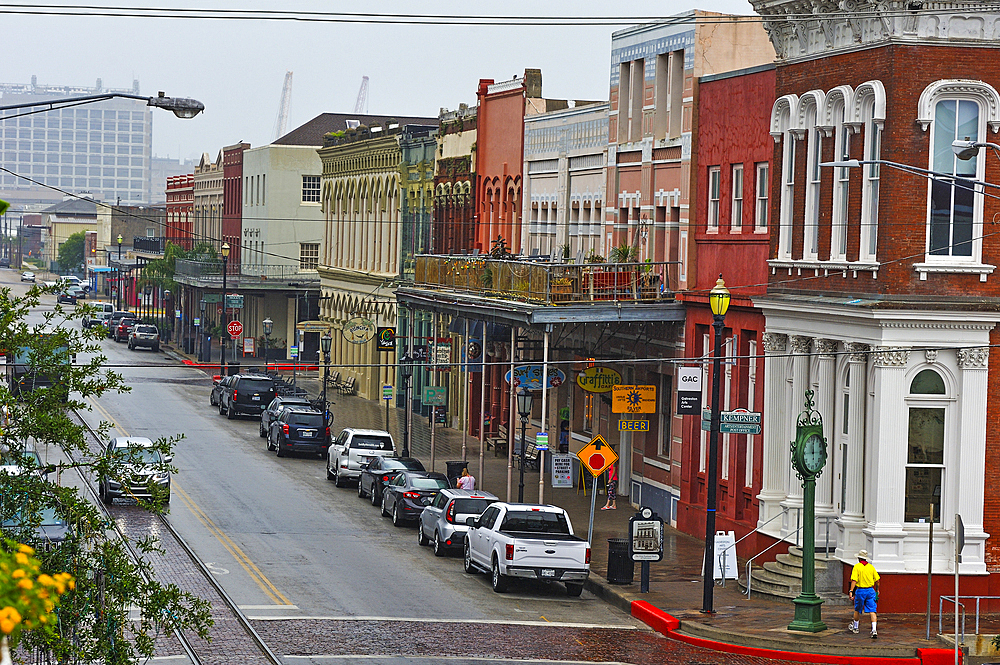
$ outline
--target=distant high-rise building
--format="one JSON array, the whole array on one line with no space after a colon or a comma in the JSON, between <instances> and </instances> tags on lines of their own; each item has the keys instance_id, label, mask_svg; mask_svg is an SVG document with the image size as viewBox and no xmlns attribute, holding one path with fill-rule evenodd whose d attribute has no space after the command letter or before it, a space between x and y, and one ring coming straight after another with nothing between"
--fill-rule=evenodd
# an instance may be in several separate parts
<instances>
[{"instance_id":1,"label":"distant high-rise building","mask_svg":"<svg viewBox=\"0 0 1000 665\"><path fill-rule=\"evenodd\" d=\"M61 201L65 193L91 192L96 199L111 203L145 204L152 200L151 162L152 136L151 110L141 100L117 99L16 117L23 109L0 111L0 164L9 171L0 172L0 197L18 207ZM104 89L99 78L96 87L38 85L33 76L31 84L0 84L0 105L24 104L62 98L112 92L139 94L139 84L136 80L130 90Z\"/></svg>"}]
</instances>

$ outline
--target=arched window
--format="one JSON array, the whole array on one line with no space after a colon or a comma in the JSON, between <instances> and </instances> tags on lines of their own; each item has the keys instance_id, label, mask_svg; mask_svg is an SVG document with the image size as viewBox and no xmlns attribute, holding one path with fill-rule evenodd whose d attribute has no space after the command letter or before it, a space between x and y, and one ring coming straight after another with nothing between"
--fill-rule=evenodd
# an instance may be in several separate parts
<instances>
[{"instance_id":1,"label":"arched window","mask_svg":"<svg viewBox=\"0 0 1000 665\"><path fill-rule=\"evenodd\" d=\"M908 399L908 424L904 519L907 522L925 522L930 515L930 505L934 506L935 523L940 521L941 505L945 475L945 429L948 405L944 398L947 393L946 385L941 375L933 369L923 369L911 381Z\"/></svg>"}]
</instances>

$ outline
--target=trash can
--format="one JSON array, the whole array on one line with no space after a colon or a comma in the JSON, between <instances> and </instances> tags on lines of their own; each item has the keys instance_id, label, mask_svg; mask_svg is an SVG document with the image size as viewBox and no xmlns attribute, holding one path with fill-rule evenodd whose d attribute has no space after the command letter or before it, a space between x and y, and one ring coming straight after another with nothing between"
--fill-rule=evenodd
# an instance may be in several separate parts
<instances>
[{"instance_id":1,"label":"trash can","mask_svg":"<svg viewBox=\"0 0 1000 665\"><path fill-rule=\"evenodd\" d=\"M607 571L607 579L610 584L618 584L623 585L632 583L634 576L634 564L629 555L629 542L627 538L608 538L609 548Z\"/></svg>"},{"instance_id":2,"label":"trash can","mask_svg":"<svg viewBox=\"0 0 1000 665\"><path fill-rule=\"evenodd\" d=\"M452 487L456 487L458 478L461 477L462 471L467 468L467 461L446 461L447 468L446 473L447 477L451 483Z\"/></svg>"},{"instance_id":3,"label":"trash can","mask_svg":"<svg viewBox=\"0 0 1000 665\"><path fill-rule=\"evenodd\" d=\"M184 353L189 354L189 355L194 353L194 337L190 336L184 337Z\"/></svg>"},{"instance_id":4,"label":"trash can","mask_svg":"<svg viewBox=\"0 0 1000 665\"><path fill-rule=\"evenodd\" d=\"M235 361L230 361L228 364L228 373L231 377L240 373L240 363Z\"/></svg>"}]
</instances>

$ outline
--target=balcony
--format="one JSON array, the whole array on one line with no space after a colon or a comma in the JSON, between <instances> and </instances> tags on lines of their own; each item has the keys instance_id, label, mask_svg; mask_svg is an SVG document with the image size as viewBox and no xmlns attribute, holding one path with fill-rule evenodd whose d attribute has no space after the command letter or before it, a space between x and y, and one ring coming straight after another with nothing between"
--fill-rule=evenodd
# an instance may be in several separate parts
<instances>
[{"instance_id":1,"label":"balcony","mask_svg":"<svg viewBox=\"0 0 1000 665\"><path fill-rule=\"evenodd\" d=\"M673 294L663 288L669 263L610 263L572 264L495 259L477 256L447 256L421 255L416 258L415 280L411 288L463 293L482 298L491 298L548 306L578 305L592 303L624 302L647 303L673 301Z\"/></svg>"},{"instance_id":2,"label":"balcony","mask_svg":"<svg viewBox=\"0 0 1000 665\"><path fill-rule=\"evenodd\" d=\"M318 288L320 283L317 272L300 272L297 266L285 265L267 265L243 266L230 262L227 266L227 287L240 288L276 288L299 287ZM219 261L202 261L176 260L175 280L191 286L204 287L221 287L223 276L223 263Z\"/></svg>"},{"instance_id":3,"label":"balcony","mask_svg":"<svg viewBox=\"0 0 1000 665\"><path fill-rule=\"evenodd\" d=\"M133 240L133 251L148 254L158 254L162 255L165 251L168 239L164 237L135 236Z\"/></svg>"}]
</instances>

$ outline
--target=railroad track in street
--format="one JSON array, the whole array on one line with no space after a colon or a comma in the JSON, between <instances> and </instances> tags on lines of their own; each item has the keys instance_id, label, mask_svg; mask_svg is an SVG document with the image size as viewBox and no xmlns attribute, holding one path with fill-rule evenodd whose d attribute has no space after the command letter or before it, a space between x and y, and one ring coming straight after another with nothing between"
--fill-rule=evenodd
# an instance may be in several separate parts
<instances>
[{"instance_id":1,"label":"railroad track in street","mask_svg":"<svg viewBox=\"0 0 1000 665\"><path fill-rule=\"evenodd\" d=\"M138 561L140 557L130 543L155 533L162 553L151 552L146 559L152 564L157 580L163 583L174 583L181 589L210 602L212 606L211 615L215 625L211 630L211 641L189 636L178 630L174 632L186 657L195 665L237 665L261 663L272 665L281 665L282 661L266 644L242 611L212 574L204 563L174 528L165 515L150 512L137 505L106 505L101 501L93 481L77 466L81 479L94 504L102 510L126 545L132 557ZM78 412L74 414L100 448L105 443L98 438L96 432Z\"/></svg>"}]
</instances>

